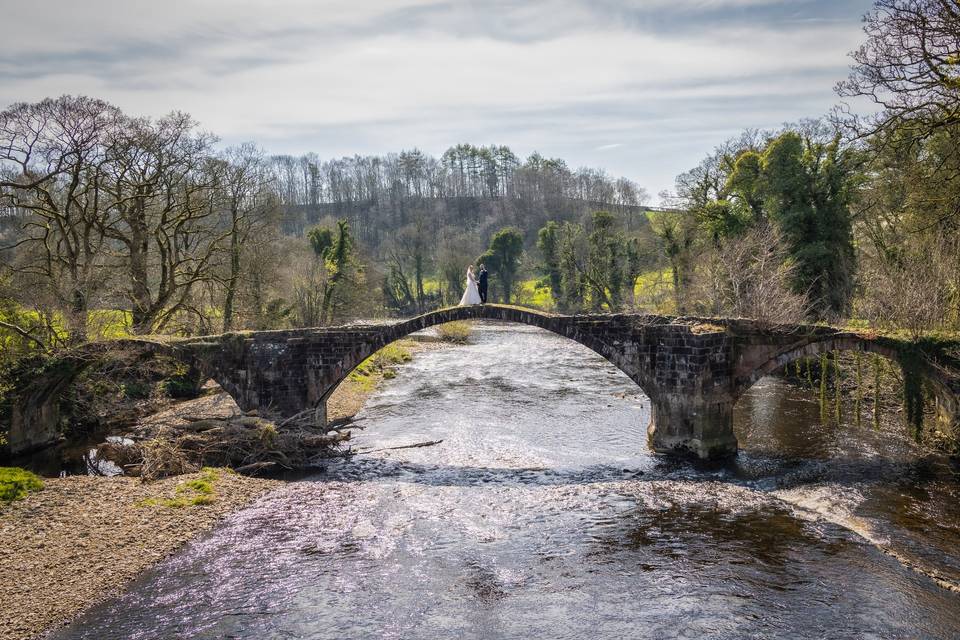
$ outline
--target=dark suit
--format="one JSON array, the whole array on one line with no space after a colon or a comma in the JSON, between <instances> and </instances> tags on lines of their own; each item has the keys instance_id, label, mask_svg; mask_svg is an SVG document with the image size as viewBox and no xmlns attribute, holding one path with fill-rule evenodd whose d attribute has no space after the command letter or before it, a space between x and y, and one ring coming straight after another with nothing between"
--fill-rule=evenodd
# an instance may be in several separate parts
<instances>
[{"instance_id":1,"label":"dark suit","mask_svg":"<svg viewBox=\"0 0 960 640\"><path fill-rule=\"evenodd\" d=\"M488 280L488 272L484 269L479 272L478 285L479 293L481 300L482 304L487 302Z\"/></svg>"}]
</instances>

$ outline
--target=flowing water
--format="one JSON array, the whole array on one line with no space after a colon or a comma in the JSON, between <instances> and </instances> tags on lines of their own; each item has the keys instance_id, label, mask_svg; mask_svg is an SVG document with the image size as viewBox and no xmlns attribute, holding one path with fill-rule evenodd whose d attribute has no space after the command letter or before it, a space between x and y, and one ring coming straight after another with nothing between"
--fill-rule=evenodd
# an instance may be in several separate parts
<instances>
[{"instance_id":1,"label":"flowing water","mask_svg":"<svg viewBox=\"0 0 960 640\"><path fill-rule=\"evenodd\" d=\"M960 482L948 462L918 453L901 426L821 426L815 394L767 378L737 405L737 431L742 451L735 463L704 468L651 455L645 444L650 405L640 390L609 363L571 341L526 326L479 324L468 346L421 353L377 393L362 412L356 446L382 448L443 439L438 446L372 452L330 464L325 473L285 485L137 580L124 595L93 610L55 637L62 638L624 638L960 638L960 571Z\"/></svg>"}]
</instances>

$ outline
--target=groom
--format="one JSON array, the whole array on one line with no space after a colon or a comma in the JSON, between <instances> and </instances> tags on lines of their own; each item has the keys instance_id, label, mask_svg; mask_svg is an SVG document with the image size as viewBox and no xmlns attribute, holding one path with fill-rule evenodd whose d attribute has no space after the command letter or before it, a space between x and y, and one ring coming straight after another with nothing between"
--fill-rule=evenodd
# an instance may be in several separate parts
<instances>
[{"instance_id":1,"label":"groom","mask_svg":"<svg viewBox=\"0 0 960 640\"><path fill-rule=\"evenodd\" d=\"M481 304L485 304L487 301L488 279L488 273L483 264L479 264L479 270L478 283L479 293L481 300Z\"/></svg>"}]
</instances>

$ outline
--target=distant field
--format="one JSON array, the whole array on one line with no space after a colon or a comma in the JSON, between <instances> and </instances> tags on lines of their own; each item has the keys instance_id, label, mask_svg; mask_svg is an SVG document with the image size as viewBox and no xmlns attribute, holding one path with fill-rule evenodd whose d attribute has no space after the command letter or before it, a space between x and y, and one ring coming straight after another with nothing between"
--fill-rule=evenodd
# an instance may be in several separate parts
<instances>
[{"instance_id":1,"label":"distant field","mask_svg":"<svg viewBox=\"0 0 960 640\"><path fill-rule=\"evenodd\" d=\"M657 313L669 314L674 312L675 307L672 292L672 270L668 268L661 270L655 270L643 273L637 279L634 289L635 297L638 307L644 310ZM556 309L547 281L542 279L528 279L521 282L518 304L550 311Z\"/></svg>"}]
</instances>

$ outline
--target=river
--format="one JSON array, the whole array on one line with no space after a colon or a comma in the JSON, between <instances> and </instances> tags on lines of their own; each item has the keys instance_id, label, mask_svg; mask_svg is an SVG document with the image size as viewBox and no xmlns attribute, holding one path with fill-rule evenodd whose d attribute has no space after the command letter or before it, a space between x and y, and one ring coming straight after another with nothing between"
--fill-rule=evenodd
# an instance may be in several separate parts
<instances>
[{"instance_id":1,"label":"river","mask_svg":"<svg viewBox=\"0 0 960 640\"><path fill-rule=\"evenodd\" d=\"M530 327L478 323L468 346L422 352L379 390L358 417L365 429L356 434L355 446L376 449L442 439L438 446L372 452L330 464L324 473L286 484L145 574L121 596L90 611L54 638L245 638L897 638L960 638L960 593L947 588L960 583L960 484L957 469L940 457L921 453L899 424L821 426L815 394L767 377L738 403L736 425L742 451L734 462L717 466L691 465L652 455L645 444L650 403L625 375L594 353L570 341Z\"/></svg>"}]
</instances>

